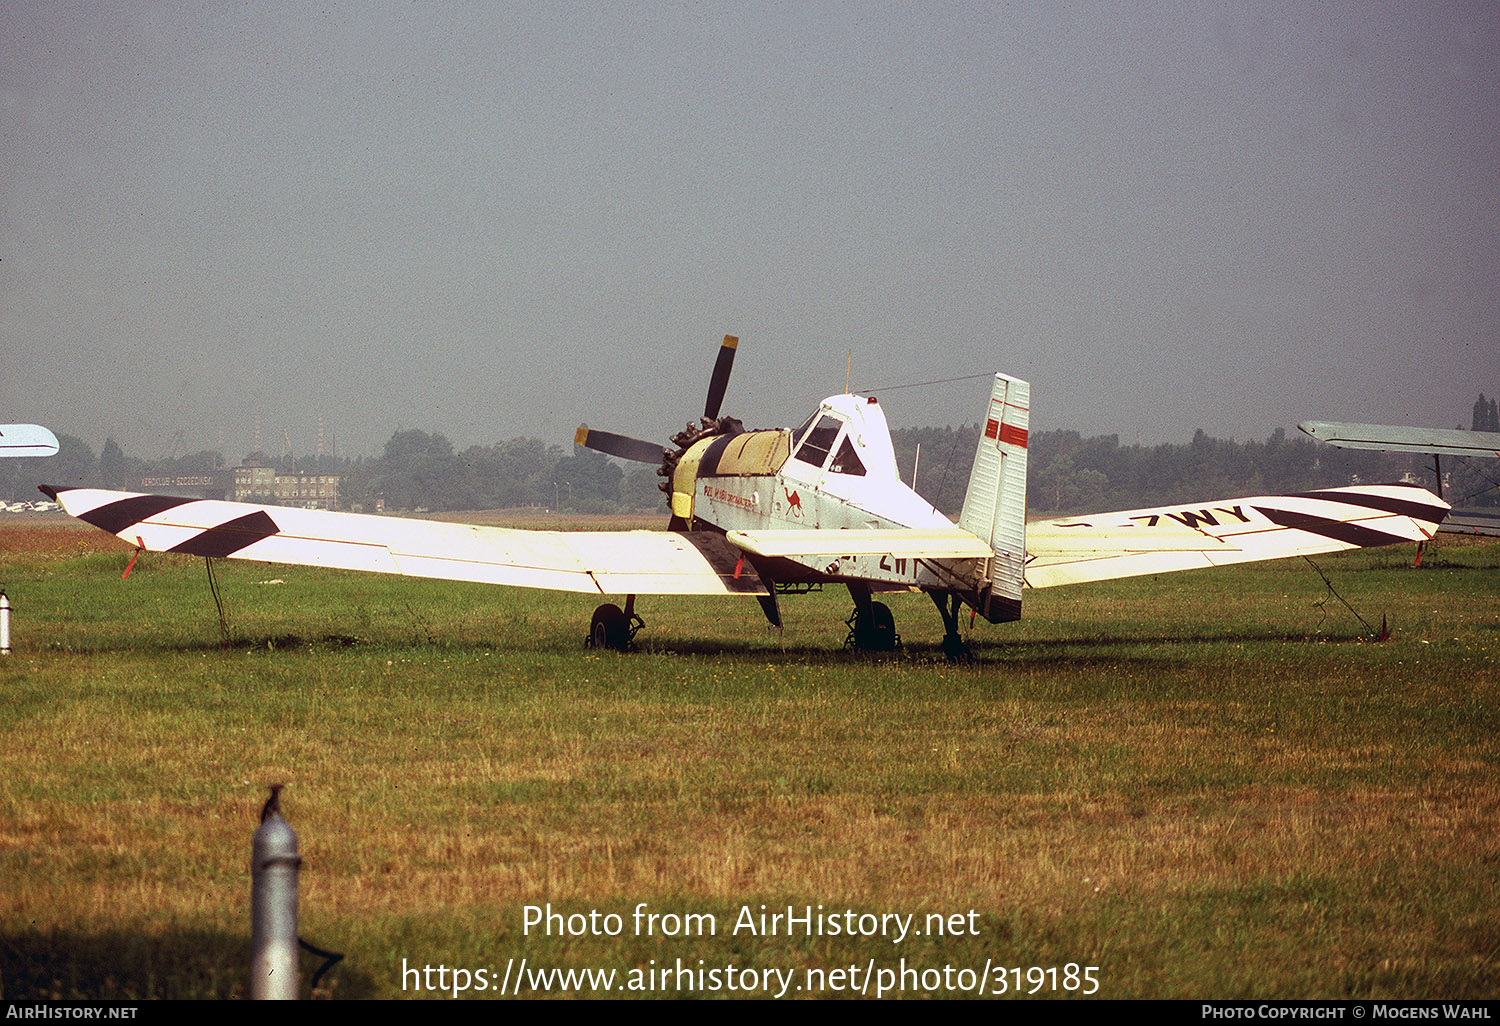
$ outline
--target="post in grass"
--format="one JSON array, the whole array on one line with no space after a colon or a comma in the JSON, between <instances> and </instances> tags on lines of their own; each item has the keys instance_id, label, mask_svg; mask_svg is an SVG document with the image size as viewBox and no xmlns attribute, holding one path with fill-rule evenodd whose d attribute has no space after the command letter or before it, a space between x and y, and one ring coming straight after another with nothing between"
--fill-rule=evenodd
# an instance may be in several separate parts
<instances>
[{"instance_id":1,"label":"post in grass","mask_svg":"<svg viewBox=\"0 0 1500 1026\"><path fill-rule=\"evenodd\" d=\"M299 986L297 880L300 863L296 835L280 811L279 794L283 785L275 784L270 786L271 794L262 811L260 825L254 834L252 860L252 998L260 1000L296 1000Z\"/></svg>"}]
</instances>

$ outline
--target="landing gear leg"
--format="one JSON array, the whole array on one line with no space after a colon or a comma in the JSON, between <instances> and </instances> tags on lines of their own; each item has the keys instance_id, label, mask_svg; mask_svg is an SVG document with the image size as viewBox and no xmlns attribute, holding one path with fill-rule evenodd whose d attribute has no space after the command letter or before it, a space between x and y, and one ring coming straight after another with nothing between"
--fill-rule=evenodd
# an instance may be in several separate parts
<instances>
[{"instance_id":1,"label":"landing gear leg","mask_svg":"<svg viewBox=\"0 0 1500 1026\"><path fill-rule=\"evenodd\" d=\"M622 652L630 650L636 632L644 626L644 622L634 611L635 595L630 595L623 610L613 604L605 604L598 607L593 613L588 640L588 646L597 649L609 649Z\"/></svg>"},{"instance_id":2,"label":"landing gear leg","mask_svg":"<svg viewBox=\"0 0 1500 1026\"><path fill-rule=\"evenodd\" d=\"M855 610L846 622L850 629L844 646L860 651L873 652L889 652L901 647L899 635L895 632L892 614L883 603L872 601L868 587L850 584L849 590L855 602Z\"/></svg>"},{"instance_id":3,"label":"landing gear leg","mask_svg":"<svg viewBox=\"0 0 1500 1026\"><path fill-rule=\"evenodd\" d=\"M770 625L775 628L779 629L783 627L774 586L770 584L771 590L767 596L759 596L759 601Z\"/></svg>"},{"instance_id":4,"label":"landing gear leg","mask_svg":"<svg viewBox=\"0 0 1500 1026\"><path fill-rule=\"evenodd\" d=\"M961 608L961 600L956 592L928 592L941 614L945 628L945 634L942 645L945 656L951 661L967 660L972 657L968 645L959 634L958 621L958 614Z\"/></svg>"},{"instance_id":5,"label":"landing gear leg","mask_svg":"<svg viewBox=\"0 0 1500 1026\"><path fill-rule=\"evenodd\" d=\"M757 596L764 613L770 625L780 631L783 626L778 601L776 584L768 574L761 572L757 569L769 593L764 596Z\"/></svg>"}]
</instances>

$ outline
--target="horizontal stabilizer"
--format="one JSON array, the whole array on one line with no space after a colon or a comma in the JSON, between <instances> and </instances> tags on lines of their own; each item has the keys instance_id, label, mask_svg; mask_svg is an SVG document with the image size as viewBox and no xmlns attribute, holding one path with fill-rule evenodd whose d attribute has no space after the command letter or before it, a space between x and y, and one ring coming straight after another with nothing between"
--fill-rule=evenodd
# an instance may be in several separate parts
<instances>
[{"instance_id":1,"label":"horizontal stabilizer","mask_svg":"<svg viewBox=\"0 0 1500 1026\"><path fill-rule=\"evenodd\" d=\"M808 529L743 531L728 531L727 540L736 547L756 556L794 558L881 555L910 559L958 559L991 557L993 553L985 543L969 532L960 530L890 528L831 530Z\"/></svg>"}]
</instances>

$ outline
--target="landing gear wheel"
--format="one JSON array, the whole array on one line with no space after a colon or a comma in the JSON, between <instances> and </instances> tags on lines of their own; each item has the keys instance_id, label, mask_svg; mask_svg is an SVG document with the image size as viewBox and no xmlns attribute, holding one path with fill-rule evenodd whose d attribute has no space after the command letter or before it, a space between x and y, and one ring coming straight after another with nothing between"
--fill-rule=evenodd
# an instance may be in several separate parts
<instances>
[{"instance_id":1,"label":"landing gear wheel","mask_svg":"<svg viewBox=\"0 0 1500 1026\"><path fill-rule=\"evenodd\" d=\"M942 650L946 659L950 662L972 661L972 654L968 645L961 636L954 634L947 634L942 641Z\"/></svg>"},{"instance_id":2,"label":"landing gear wheel","mask_svg":"<svg viewBox=\"0 0 1500 1026\"><path fill-rule=\"evenodd\" d=\"M858 608L848 621L850 632L845 646L868 652L886 652L893 651L900 647L900 638L895 631L893 617L888 607L881 602L871 602L865 612Z\"/></svg>"},{"instance_id":3,"label":"landing gear wheel","mask_svg":"<svg viewBox=\"0 0 1500 1026\"><path fill-rule=\"evenodd\" d=\"M609 649L621 652L629 650L635 632L641 624L639 617L628 615L614 604L605 604L598 607L593 614L588 641L589 646L596 649Z\"/></svg>"}]
</instances>

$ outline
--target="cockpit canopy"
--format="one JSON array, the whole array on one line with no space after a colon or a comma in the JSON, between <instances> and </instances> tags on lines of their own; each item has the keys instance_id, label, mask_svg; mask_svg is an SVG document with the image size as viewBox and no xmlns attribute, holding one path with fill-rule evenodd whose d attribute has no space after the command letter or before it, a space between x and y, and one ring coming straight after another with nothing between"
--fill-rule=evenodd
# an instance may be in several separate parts
<instances>
[{"instance_id":1,"label":"cockpit canopy","mask_svg":"<svg viewBox=\"0 0 1500 1026\"><path fill-rule=\"evenodd\" d=\"M793 434L793 460L830 473L856 477L872 476L894 478L897 473L894 455L884 414L875 399L849 395L829 397Z\"/></svg>"}]
</instances>

